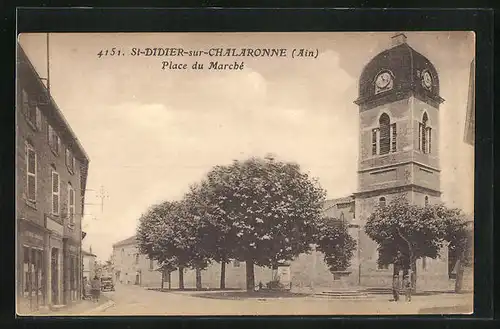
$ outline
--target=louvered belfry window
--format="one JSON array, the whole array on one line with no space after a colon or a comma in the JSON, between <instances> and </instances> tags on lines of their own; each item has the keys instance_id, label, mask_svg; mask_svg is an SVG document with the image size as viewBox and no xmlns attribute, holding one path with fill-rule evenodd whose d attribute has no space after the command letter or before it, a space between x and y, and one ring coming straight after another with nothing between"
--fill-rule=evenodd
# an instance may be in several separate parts
<instances>
[{"instance_id":1,"label":"louvered belfry window","mask_svg":"<svg viewBox=\"0 0 500 329\"><path fill-rule=\"evenodd\" d=\"M380 117L379 121L380 129L380 154L386 154L390 152L391 141L390 120L389 116L385 113L383 113Z\"/></svg>"}]
</instances>

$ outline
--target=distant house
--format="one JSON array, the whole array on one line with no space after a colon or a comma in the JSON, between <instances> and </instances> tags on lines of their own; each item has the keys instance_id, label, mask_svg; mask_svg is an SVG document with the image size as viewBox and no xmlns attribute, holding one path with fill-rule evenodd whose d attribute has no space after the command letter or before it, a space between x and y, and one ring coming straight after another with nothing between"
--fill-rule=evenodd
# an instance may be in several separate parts
<instances>
[{"instance_id":1,"label":"distant house","mask_svg":"<svg viewBox=\"0 0 500 329\"><path fill-rule=\"evenodd\" d=\"M158 265L156 261L148 259L146 255L140 254L137 247L136 237L132 236L113 245L113 261L114 279L116 283L141 285L142 286L160 286L162 277L161 273L157 271Z\"/></svg>"},{"instance_id":2,"label":"distant house","mask_svg":"<svg viewBox=\"0 0 500 329\"><path fill-rule=\"evenodd\" d=\"M90 252L84 251L82 251L83 265L83 278L85 281L85 277L89 281L95 274L95 269L96 255Z\"/></svg>"}]
</instances>

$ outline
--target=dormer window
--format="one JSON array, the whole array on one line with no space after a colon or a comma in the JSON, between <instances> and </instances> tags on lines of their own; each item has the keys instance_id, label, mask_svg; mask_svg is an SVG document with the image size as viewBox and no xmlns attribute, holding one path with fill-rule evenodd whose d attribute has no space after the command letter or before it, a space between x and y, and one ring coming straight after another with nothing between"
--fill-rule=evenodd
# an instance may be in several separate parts
<instances>
[{"instance_id":1,"label":"dormer window","mask_svg":"<svg viewBox=\"0 0 500 329\"><path fill-rule=\"evenodd\" d=\"M48 135L49 145L54 154L59 155L60 147L60 140L59 136L55 130L53 129L51 125L48 125Z\"/></svg>"},{"instance_id":2,"label":"dormer window","mask_svg":"<svg viewBox=\"0 0 500 329\"><path fill-rule=\"evenodd\" d=\"M381 207L385 207L386 205L386 198L384 197L380 197L379 200L379 206Z\"/></svg>"},{"instance_id":3,"label":"dormer window","mask_svg":"<svg viewBox=\"0 0 500 329\"><path fill-rule=\"evenodd\" d=\"M71 150L69 149L71 148L66 148L66 165L70 173L72 174L74 173L75 163L75 159Z\"/></svg>"},{"instance_id":4,"label":"dormer window","mask_svg":"<svg viewBox=\"0 0 500 329\"><path fill-rule=\"evenodd\" d=\"M40 131L41 129L42 115L40 110L38 106L32 103L30 103L30 98L28 93L24 90L22 90L22 104L24 113L26 116L28 122L33 129L36 130Z\"/></svg>"}]
</instances>

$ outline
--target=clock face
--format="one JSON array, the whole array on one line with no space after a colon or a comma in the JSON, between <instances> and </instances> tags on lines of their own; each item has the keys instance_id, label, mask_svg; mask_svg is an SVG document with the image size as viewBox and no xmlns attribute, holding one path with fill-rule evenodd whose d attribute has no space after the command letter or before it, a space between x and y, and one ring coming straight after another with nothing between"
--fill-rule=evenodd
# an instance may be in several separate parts
<instances>
[{"instance_id":1,"label":"clock face","mask_svg":"<svg viewBox=\"0 0 500 329\"><path fill-rule=\"evenodd\" d=\"M379 74L376 80L376 86L379 88L383 89L387 87L390 83L392 79L392 77L388 72L384 72L380 74Z\"/></svg>"},{"instance_id":2,"label":"clock face","mask_svg":"<svg viewBox=\"0 0 500 329\"><path fill-rule=\"evenodd\" d=\"M432 85L432 79L430 74L427 70L423 75L423 84L426 88L430 88Z\"/></svg>"}]
</instances>

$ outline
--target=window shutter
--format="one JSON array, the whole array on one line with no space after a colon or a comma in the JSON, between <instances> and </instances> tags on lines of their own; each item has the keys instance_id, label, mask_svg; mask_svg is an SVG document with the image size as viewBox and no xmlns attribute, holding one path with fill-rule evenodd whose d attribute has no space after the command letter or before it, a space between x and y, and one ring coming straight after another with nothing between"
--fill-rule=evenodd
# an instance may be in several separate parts
<instances>
[{"instance_id":1,"label":"window shutter","mask_svg":"<svg viewBox=\"0 0 500 329\"><path fill-rule=\"evenodd\" d=\"M428 153L431 153L431 140L432 132L431 134L432 129L430 127L426 129L428 129Z\"/></svg>"},{"instance_id":2,"label":"window shutter","mask_svg":"<svg viewBox=\"0 0 500 329\"><path fill-rule=\"evenodd\" d=\"M422 150L422 123L419 123L418 140L418 149L421 150Z\"/></svg>"},{"instance_id":3,"label":"window shutter","mask_svg":"<svg viewBox=\"0 0 500 329\"><path fill-rule=\"evenodd\" d=\"M59 177L58 173L54 172L52 174L52 212L55 214L59 214Z\"/></svg>"},{"instance_id":4,"label":"window shutter","mask_svg":"<svg viewBox=\"0 0 500 329\"><path fill-rule=\"evenodd\" d=\"M36 177L32 175L29 175L28 178L28 194L27 196L29 200L34 201L36 200Z\"/></svg>"},{"instance_id":5,"label":"window shutter","mask_svg":"<svg viewBox=\"0 0 500 329\"><path fill-rule=\"evenodd\" d=\"M27 153L28 155L28 173L33 175L36 174L36 155L33 149L29 148L28 149Z\"/></svg>"},{"instance_id":6,"label":"window shutter","mask_svg":"<svg viewBox=\"0 0 500 329\"><path fill-rule=\"evenodd\" d=\"M52 148L53 142L53 129L51 125L49 123L48 128L48 138L49 144Z\"/></svg>"},{"instance_id":7,"label":"window shutter","mask_svg":"<svg viewBox=\"0 0 500 329\"><path fill-rule=\"evenodd\" d=\"M70 185L69 190L69 202L68 213L70 221L70 223L74 223L74 215L75 201L74 190Z\"/></svg>"},{"instance_id":8,"label":"window shutter","mask_svg":"<svg viewBox=\"0 0 500 329\"><path fill-rule=\"evenodd\" d=\"M36 154L33 149L29 146L27 146L27 151L26 155L27 159L26 158L27 164L27 199L31 201L35 201L36 199Z\"/></svg>"},{"instance_id":9,"label":"window shutter","mask_svg":"<svg viewBox=\"0 0 500 329\"><path fill-rule=\"evenodd\" d=\"M37 130L41 131L42 129L42 115L41 111L37 105L36 107L36 126Z\"/></svg>"},{"instance_id":10,"label":"window shutter","mask_svg":"<svg viewBox=\"0 0 500 329\"><path fill-rule=\"evenodd\" d=\"M373 129L372 132L372 155L376 155L377 153L377 129Z\"/></svg>"},{"instance_id":11,"label":"window shutter","mask_svg":"<svg viewBox=\"0 0 500 329\"><path fill-rule=\"evenodd\" d=\"M22 101L23 111L25 115L28 115L29 111L29 97L27 92L23 88L22 93Z\"/></svg>"},{"instance_id":12,"label":"window shutter","mask_svg":"<svg viewBox=\"0 0 500 329\"><path fill-rule=\"evenodd\" d=\"M391 152L396 152L397 140L397 134L396 125L394 122L391 126Z\"/></svg>"}]
</instances>

